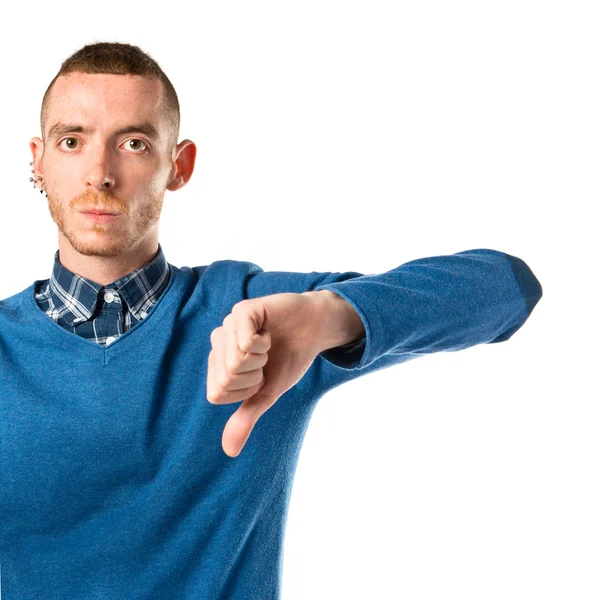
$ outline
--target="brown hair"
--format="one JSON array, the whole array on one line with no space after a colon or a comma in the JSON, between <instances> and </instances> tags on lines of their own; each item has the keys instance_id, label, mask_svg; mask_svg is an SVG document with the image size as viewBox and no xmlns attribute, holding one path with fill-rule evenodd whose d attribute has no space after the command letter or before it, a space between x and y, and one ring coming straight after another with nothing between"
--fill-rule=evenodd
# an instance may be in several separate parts
<instances>
[{"instance_id":1,"label":"brown hair","mask_svg":"<svg viewBox=\"0 0 600 600\"><path fill-rule=\"evenodd\" d=\"M45 134L45 123L47 116L50 92L55 82L59 76L75 72L91 74L105 73L110 74L128 74L139 75L158 79L163 83L164 99L164 113L169 122L170 132L168 150L170 154L175 146L179 137L180 111L177 95L171 82L155 60L137 46L125 43L107 42L99 42L86 45L73 54L63 62L59 71L47 88L43 98L40 119L42 138Z\"/></svg>"}]
</instances>

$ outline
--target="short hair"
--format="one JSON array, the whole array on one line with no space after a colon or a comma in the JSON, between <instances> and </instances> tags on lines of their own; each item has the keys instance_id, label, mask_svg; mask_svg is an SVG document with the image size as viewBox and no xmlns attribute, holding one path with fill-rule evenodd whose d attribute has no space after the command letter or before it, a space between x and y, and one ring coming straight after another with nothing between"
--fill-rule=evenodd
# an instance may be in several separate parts
<instances>
[{"instance_id":1,"label":"short hair","mask_svg":"<svg viewBox=\"0 0 600 600\"><path fill-rule=\"evenodd\" d=\"M49 85L43 97L40 118L42 137L46 134L44 129L47 117L50 92L58 77L75 72L90 74L130 74L144 76L160 80L163 85L163 111L169 126L168 152L171 154L179 136L180 118L180 109L176 91L168 78L155 60L137 46L125 43L109 42L98 42L84 46L69 57L63 62L59 71Z\"/></svg>"}]
</instances>

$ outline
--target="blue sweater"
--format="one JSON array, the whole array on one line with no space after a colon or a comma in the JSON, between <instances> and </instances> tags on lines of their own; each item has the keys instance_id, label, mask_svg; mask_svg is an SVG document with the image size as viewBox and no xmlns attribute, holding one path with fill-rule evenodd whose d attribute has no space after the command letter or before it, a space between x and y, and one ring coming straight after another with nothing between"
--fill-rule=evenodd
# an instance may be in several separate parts
<instances>
[{"instance_id":1,"label":"blue sweater","mask_svg":"<svg viewBox=\"0 0 600 600\"><path fill-rule=\"evenodd\" d=\"M33 298L38 280L28 288L0 302L0 585L2 600L222 600L267 600L280 598L284 532L290 493L301 445L315 405L325 392L353 379L433 352L461 350L477 344L507 341L525 322L542 295L540 283L523 260L495 250L479 249L410 261L382 274L366 275L355 272L266 272L251 262L224 260L205 266L177 268L169 263L170 275L166 289L145 317L108 346L71 333L48 317ZM238 458L225 455L220 442L224 426L239 404L213 405L206 400L207 357L211 349L210 334L241 300L285 292L299 293L327 288L347 300L357 311L367 331L363 342L322 352L297 384L287 392L260 418Z\"/></svg>"}]
</instances>

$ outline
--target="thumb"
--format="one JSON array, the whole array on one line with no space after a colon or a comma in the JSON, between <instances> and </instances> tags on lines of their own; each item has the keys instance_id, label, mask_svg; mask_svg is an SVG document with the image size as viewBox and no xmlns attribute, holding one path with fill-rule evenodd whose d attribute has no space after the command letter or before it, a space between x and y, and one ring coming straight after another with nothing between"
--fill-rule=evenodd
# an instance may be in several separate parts
<instances>
[{"instance_id":1,"label":"thumb","mask_svg":"<svg viewBox=\"0 0 600 600\"><path fill-rule=\"evenodd\" d=\"M238 410L231 416L226 425L222 435L222 446L225 453L232 458L237 457L243 448L247 441L253 428L253 423L242 414Z\"/></svg>"},{"instance_id":2,"label":"thumb","mask_svg":"<svg viewBox=\"0 0 600 600\"><path fill-rule=\"evenodd\" d=\"M260 392L257 392L253 397L244 401L235 413L232 414L227 422L222 435L222 446L225 453L231 457L237 457L245 445L257 421L267 408L264 397L260 397Z\"/></svg>"}]
</instances>

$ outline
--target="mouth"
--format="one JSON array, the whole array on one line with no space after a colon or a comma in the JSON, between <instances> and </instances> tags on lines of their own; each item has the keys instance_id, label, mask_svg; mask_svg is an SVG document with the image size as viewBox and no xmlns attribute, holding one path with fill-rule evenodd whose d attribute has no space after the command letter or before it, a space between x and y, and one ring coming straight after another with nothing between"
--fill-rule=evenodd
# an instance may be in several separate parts
<instances>
[{"instance_id":1,"label":"mouth","mask_svg":"<svg viewBox=\"0 0 600 600\"><path fill-rule=\"evenodd\" d=\"M119 213L112 212L100 209L90 209L88 210L84 210L80 211L81 213L86 214L101 215L105 215L118 216Z\"/></svg>"},{"instance_id":2,"label":"mouth","mask_svg":"<svg viewBox=\"0 0 600 600\"><path fill-rule=\"evenodd\" d=\"M82 210L81 214L87 219L97 223L105 223L110 221L117 220L122 215L118 214L114 214L103 212L83 212Z\"/></svg>"}]
</instances>

